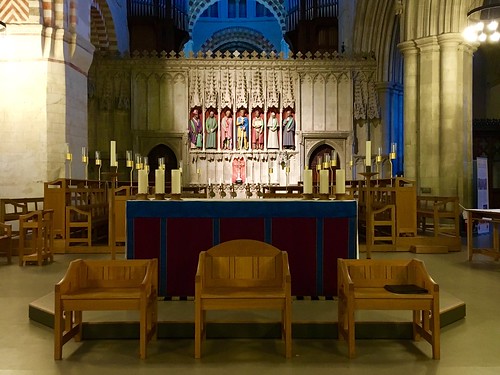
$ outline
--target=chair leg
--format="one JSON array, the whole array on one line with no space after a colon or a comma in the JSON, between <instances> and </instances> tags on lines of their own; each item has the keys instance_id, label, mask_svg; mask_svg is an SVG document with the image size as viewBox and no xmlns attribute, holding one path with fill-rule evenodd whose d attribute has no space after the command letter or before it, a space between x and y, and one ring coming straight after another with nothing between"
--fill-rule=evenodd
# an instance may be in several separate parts
<instances>
[{"instance_id":1,"label":"chair leg","mask_svg":"<svg viewBox=\"0 0 500 375\"><path fill-rule=\"evenodd\" d=\"M203 317L203 313L201 307L201 302L197 301L196 300L195 307L195 358L200 360L201 356L201 347L203 324L204 326Z\"/></svg>"},{"instance_id":2,"label":"chair leg","mask_svg":"<svg viewBox=\"0 0 500 375\"><path fill-rule=\"evenodd\" d=\"M439 361L440 357L440 322L439 303L435 303L435 305L433 309L431 317L432 343L431 342L433 353L433 358Z\"/></svg>"},{"instance_id":3,"label":"chair leg","mask_svg":"<svg viewBox=\"0 0 500 375\"><path fill-rule=\"evenodd\" d=\"M62 359L62 349L63 321L61 303L56 300L55 302L54 323L54 360L58 360Z\"/></svg>"},{"instance_id":4,"label":"chair leg","mask_svg":"<svg viewBox=\"0 0 500 375\"><path fill-rule=\"evenodd\" d=\"M350 305L348 303L347 308L347 312L346 314L348 322L347 323L348 328L347 336L348 350L349 358L354 358L355 356L355 321L354 308Z\"/></svg>"},{"instance_id":5,"label":"chair leg","mask_svg":"<svg viewBox=\"0 0 500 375\"><path fill-rule=\"evenodd\" d=\"M291 320L292 322L291 301L289 300L286 301L285 312L284 322L285 324L285 350L286 358L288 359L292 358L292 327Z\"/></svg>"},{"instance_id":6,"label":"chair leg","mask_svg":"<svg viewBox=\"0 0 500 375\"><path fill-rule=\"evenodd\" d=\"M146 359L147 355L147 348L146 350L147 342L147 303L142 302L144 303L141 303L140 316L140 358L142 359Z\"/></svg>"}]
</instances>

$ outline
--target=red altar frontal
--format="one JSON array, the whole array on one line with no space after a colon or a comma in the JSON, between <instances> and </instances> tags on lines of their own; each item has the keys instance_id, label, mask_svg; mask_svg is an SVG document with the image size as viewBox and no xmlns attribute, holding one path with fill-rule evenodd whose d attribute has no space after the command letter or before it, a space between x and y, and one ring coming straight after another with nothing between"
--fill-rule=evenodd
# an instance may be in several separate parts
<instances>
[{"instance_id":1,"label":"red altar frontal","mask_svg":"<svg viewBox=\"0 0 500 375\"><path fill-rule=\"evenodd\" d=\"M328 201L274 200L247 200L221 201L204 199L200 200L168 201L127 201L127 259L144 259L159 258L159 294L166 297L194 295L194 281L199 253L219 243L235 239L252 239L267 242L280 249L288 252L292 279L292 293L296 296L323 296L330 297L337 294L337 258L357 258L358 251L357 234L357 203L353 201Z\"/></svg>"}]
</instances>

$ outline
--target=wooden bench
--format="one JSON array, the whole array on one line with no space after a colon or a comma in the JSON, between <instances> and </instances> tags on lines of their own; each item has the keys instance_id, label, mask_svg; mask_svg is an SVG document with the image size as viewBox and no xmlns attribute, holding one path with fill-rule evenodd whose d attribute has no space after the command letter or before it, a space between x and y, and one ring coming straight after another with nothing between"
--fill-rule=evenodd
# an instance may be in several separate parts
<instances>
[{"instance_id":1,"label":"wooden bench","mask_svg":"<svg viewBox=\"0 0 500 375\"><path fill-rule=\"evenodd\" d=\"M355 354L355 310L413 310L413 339L418 340L421 336L432 345L433 359L440 359L440 322L439 299L439 287L428 274L422 261L416 259L408 260L354 260L338 259L338 324L339 338L347 340L349 357L353 358ZM383 287L387 285L407 285L412 284L426 290L428 292L403 294L390 292Z\"/></svg>"},{"instance_id":2,"label":"wooden bench","mask_svg":"<svg viewBox=\"0 0 500 375\"><path fill-rule=\"evenodd\" d=\"M434 236L437 237L443 234L460 237L459 219L460 211L458 197L419 196L417 198L417 218L423 232L427 231L427 228L432 227L434 232ZM431 219L432 223L431 225L427 225L427 219Z\"/></svg>"},{"instance_id":3,"label":"wooden bench","mask_svg":"<svg viewBox=\"0 0 500 375\"><path fill-rule=\"evenodd\" d=\"M5 222L18 220L20 215L26 214L35 211L40 210L42 206L44 198L2 198L0 201L0 222L5 223Z\"/></svg>"},{"instance_id":4,"label":"wooden bench","mask_svg":"<svg viewBox=\"0 0 500 375\"><path fill-rule=\"evenodd\" d=\"M157 330L157 309L158 265L156 259L146 260L85 260L79 259L71 262L65 276L55 287L54 360L62 359L62 346L73 337L79 342L82 337L82 311L114 310L140 310L140 358L145 359L147 354L146 349L147 344L152 338L156 338Z\"/></svg>"},{"instance_id":5,"label":"wooden bench","mask_svg":"<svg viewBox=\"0 0 500 375\"><path fill-rule=\"evenodd\" d=\"M218 245L208 250L200 253L197 272L195 278L195 358L201 358L201 343L206 334L206 311L211 310L282 310L282 335L285 341L285 352L286 358L291 358L292 349L291 334L291 278L289 270L287 253L263 242L251 240L233 240Z\"/></svg>"},{"instance_id":6,"label":"wooden bench","mask_svg":"<svg viewBox=\"0 0 500 375\"><path fill-rule=\"evenodd\" d=\"M90 247L92 244L92 240L97 238L99 230L104 231L107 229L108 221L108 203L97 203L93 204L83 205L77 207L73 206L66 206L66 216L65 232L66 248L75 243L85 244Z\"/></svg>"},{"instance_id":7,"label":"wooden bench","mask_svg":"<svg viewBox=\"0 0 500 375\"><path fill-rule=\"evenodd\" d=\"M10 224L6 224L0 221L0 256L6 256L8 264L11 264L12 252L12 228Z\"/></svg>"}]
</instances>

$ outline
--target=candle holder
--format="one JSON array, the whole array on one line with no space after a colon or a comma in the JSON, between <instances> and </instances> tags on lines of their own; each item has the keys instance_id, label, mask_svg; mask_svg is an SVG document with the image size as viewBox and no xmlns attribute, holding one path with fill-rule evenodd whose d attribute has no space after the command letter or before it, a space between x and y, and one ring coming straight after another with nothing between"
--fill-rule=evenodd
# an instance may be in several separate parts
<instances>
[{"instance_id":1,"label":"candle holder","mask_svg":"<svg viewBox=\"0 0 500 375\"><path fill-rule=\"evenodd\" d=\"M222 182L219 186L219 194L221 198L227 197L226 196L225 187L223 183Z\"/></svg>"},{"instance_id":2,"label":"candle holder","mask_svg":"<svg viewBox=\"0 0 500 375\"><path fill-rule=\"evenodd\" d=\"M315 196L311 193L303 193L302 196L303 198L301 199L306 200L313 200L313 196Z\"/></svg>"},{"instance_id":3,"label":"candle holder","mask_svg":"<svg viewBox=\"0 0 500 375\"><path fill-rule=\"evenodd\" d=\"M67 153L66 155L66 159L69 163L68 167L69 179L70 181L72 178L72 155L71 153Z\"/></svg>"},{"instance_id":4,"label":"candle holder","mask_svg":"<svg viewBox=\"0 0 500 375\"><path fill-rule=\"evenodd\" d=\"M165 193L155 193L155 198L153 199L158 200L165 200Z\"/></svg>"},{"instance_id":5,"label":"candle holder","mask_svg":"<svg viewBox=\"0 0 500 375\"><path fill-rule=\"evenodd\" d=\"M234 184L231 184L230 187L230 196L231 198L235 198L237 194L234 187Z\"/></svg>"},{"instance_id":6,"label":"candle holder","mask_svg":"<svg viewBox=\"0 0 500 375\"><path fill-rule=\"evenodd\" d=\"M170 194L170 200L175 201L180 201L182 200L181 195L180 193L174 193Z\"/></svg>"},{"instance_id":7,"label":"candle holder","mask_svg":"<svg viewBox=\"0 0 500 375\"><path fill-rule=\"evenodd\" d=\"M397 156L396 153L397 152L391 152L389 155L390 171L390 177L393 178L393 160L395 160Z\"/></svg>"},{"instance_id":8,"label":"candle holder","mask_svg":"<svg viewBox=\"0 0 500 375\"><path fill-rule=\"evenodd\" d=\"M208 197L210 198L214 198L215 196L214 188L212 184L209 184L208 187Z\"/></svg>"},{"instance_id":9,"label":"candle holder","mask_svg":"<svg viewBox=\"0 0 500 375\"><path fill-rule=\"evenodd\" d=\"M147 194L145 193L138 193L136 196L136 200L140 200L143 201L147 200Z\"/></svg>"},{"instance_id":10,"label":"candle holder","mask_svg":"<svg viewBox=\"0 0 500 375\"><path fill-rule=\"evenodd\" d=\"M249 198L252 196L251 187L251 186L248 182L245 187L245 193L247 198Z\"/></svg>"},{"instance_id":11,"label":"candle holder","mask_svg":"<svg viewBox=\"0 0 500 375\"><path fill-rule=\"evenodd\" d=\"M330 198L330 194L326 193L320 193L318 196L320 201L329 200Z\"/></svg>"},{"instance_id":12,"label":"candle holder","mask_svg":"<svg viewBox=\"0 0 500 375\"><path fill-rule=\"evenodd\" d=\"M335 193L335 200L341 200L339 201L347 200L348 198L348 196L344 193Z\"/></svg>"}]
</instances>

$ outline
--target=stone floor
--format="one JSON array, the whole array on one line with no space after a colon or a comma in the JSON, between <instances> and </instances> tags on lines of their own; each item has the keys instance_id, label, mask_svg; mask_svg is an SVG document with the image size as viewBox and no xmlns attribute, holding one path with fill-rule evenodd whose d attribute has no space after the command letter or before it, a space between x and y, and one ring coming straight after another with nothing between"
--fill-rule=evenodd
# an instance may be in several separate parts
<instances>
[{"instance_id":1,"label":"stone floor","mask_svg":"<svg viewBox=\"0 0 500 375\"><path fill-rule=\"evenodd\" d=\"M33 301L52 292L54 284L62 277L70 260L82 255L57 255L54 263L42 267L30 266L5 265L4 259L0 259L0 374L89 374L95 372L110 374L198 374L309 374L319 375L324 373L379 374L496 374L500 373L500 263L479 255L469 264L467 254L464 250L456 253L442 254L376 253L373 258L405 258L416 257L424 260L429 271L441 288L467 304L467 317L443 328L441 338L441 361L431 360L429 344L424 341L415 343L410 340L356 340L357 358L349 361L345 343L330 339L295 339L293 343L294 358L287 360L282 356L282 344L280 340L266 339L210 339L204 345L204 357L200 360L193 359L193 339L161 339L148 345L148 359L142 362L138 357L138 340L89 340L79 343L70 342L64 346L64 360L53 361L53 329L28 320L28 305ZM86 257L104 257L104 255L87 255Z\"/></svg>"}]
</instances>

